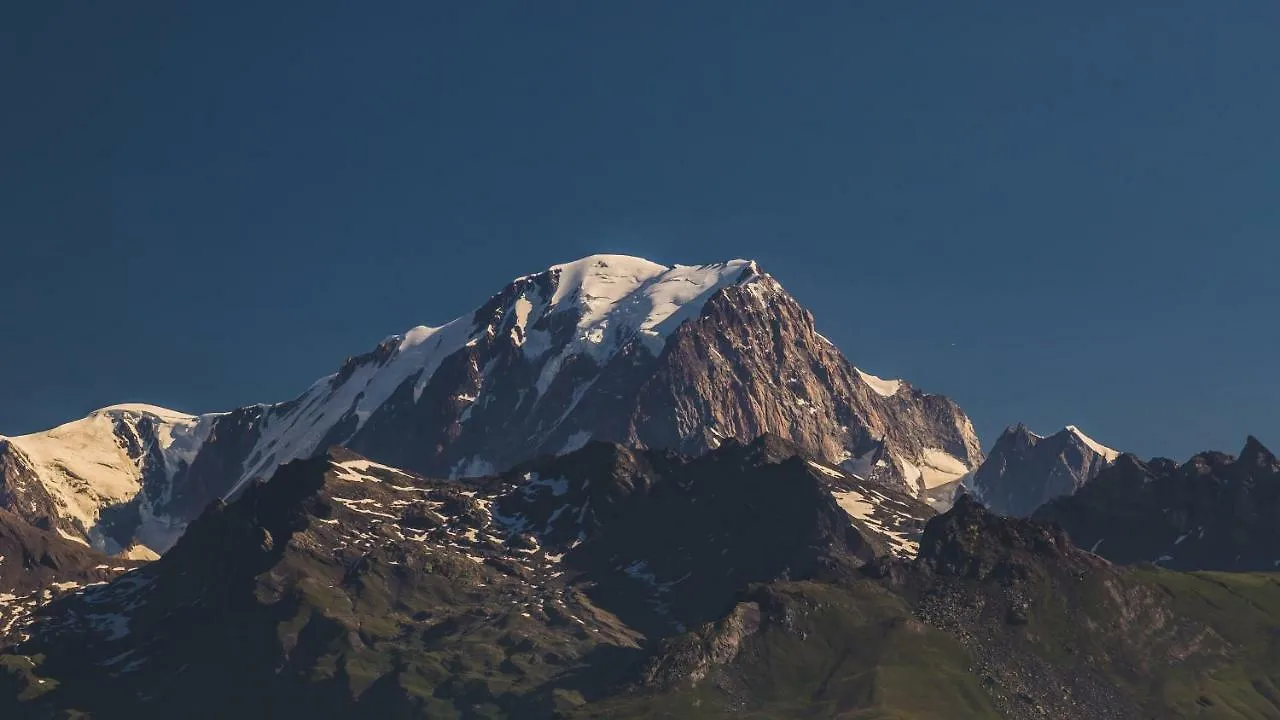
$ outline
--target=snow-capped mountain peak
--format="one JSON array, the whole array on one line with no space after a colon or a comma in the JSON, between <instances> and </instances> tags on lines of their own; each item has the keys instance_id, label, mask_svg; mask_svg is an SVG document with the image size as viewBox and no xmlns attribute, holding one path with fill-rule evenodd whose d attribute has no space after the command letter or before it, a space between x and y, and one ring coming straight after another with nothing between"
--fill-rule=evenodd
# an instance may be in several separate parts
<instances>
[{"instance_id":1,"label":"snow-capped mountain peak","mask_svg":"<svg viewBox=\"0 0 1280 720\"><path fill-rule=\"evenodd\" d=\"M161 528L149 528L147 521L152 503L165 500L167 488L149 497L142 490L159 478L170 478L184 465L193 462L219 415L195 416L152 405L124 404L99 409L85 417L42 432L4 439L0 461L0 489L26 500L15 504L13 509L21 514L53 514L60 522L52 523L59 534L79 542L90 540L99 548L114 552L125 548L96 532L104 508L131 505L140 518L135 534L142 542L166 546L175 537Z\"/></svg>"},{"instance_id":2,"label":"snow-capped mountain peak","mask_svg":"<svg viewBox=\"0 0 1280 720\"><path fill-rule=\"evenodd\" d=\"M1109 462L1113 462L1121 453L1111 448L1105 446L1094 440L1074 425L1067 425L1064 430L1073 435L1095 452L1103 457Z\"/></svg>"},{"instance_id":3,"label":"snow-capped mountain peak","mask_svg":"<svg viewBox=\"0 0 1280 720\"><path fill-rule=\"evenodd\" d=\"M754 262L740 259L722 263L694 266L666 266L640 258L622 255L593 255L576 261L552 266L545 274L550 276L555 288L552 296L539 307L530 305L526 322L555 312L576 311L578 334L570 351L585 351L594 357L605 357L622 343L634 337L645 343L655 355L660 352L667 336L684 321L695 315L710 296L725 286L739 282L758 273ZM524 296L526 303L535 299Z\"/></svg>"},{"instance_id":4,"label":"snow-capped mountain peak","mask_svg":"<svg viewBox=\"0 0 1280 720\"><path fill-rule=\"evenodd\" d=\"M1022 424L1006 430L996 442L989 456L968 482L967 487L993 510L1007 515L1027 516L1043 504L1057 497L1071 494L1120 457L1121 453L1097 442L1071 424L1050 436L1038 435Z\"/></svg>"},{"instance_id":5,"label":"snow-capped mountain peak","mask_svg":"<svg viewBox=\"0 0 1280 720\"><path fill-rule=\"evenodd\" d=\"M641 341L653 356L659 354L667 336L684 321L696 315L708 298L723 287L759 275L754 262L745 260L697 266L666 266L640 258L621 255L593 255L515 279L496 299L504 301L499 311L486 315L485 308L439 327L419 326L385 341L373 354L352 360L343 370L314 384L281 420L269 423L259 453L227 495L235 494L251 478L268 476L277 464L321 451L329 444L343 444L361 431L372 414L404 383L413 378L413 401L416 405L444 359L467 347L475 347L482 339L491 343L506 329L505 336L528 360L542 366L535 383L538 398L545 395L570 358L589 358L601 368L633 339ZM575 315L573 335L562 339L551 335L563 327L552 316ZM469 473L460 468L450 474L482 474L497 468L490 463L474 466ZM344 420L351 429L335 437L330 430ZM458 396L465 401L478 395L464 390Z\"/></svg>"},{"instance_id":6,"label":"snow-capped mountain peak","mask_svg":"<svg viewBox=\"0 0 1280 720\"><path fill-rule=\"evenodd\" d=\"M815 328L812 315L754 262L741 259L706 265L665 265L624 255L594 255L514 279L471 314L439 326L420 326L387 338L288 402L247 406L225 414L192 416L148 406L129 405L104 409L87 418L101 461L64 482L56 453L41 452L38 440L0 445L0 490L20 483L29 497L46 491L54 497L36 504L59 528L109 550L140 540L162 552L212 499L235 497L252 480L269 478L281 464L343 445L374 460L428 475L462 477L492 474L539 455L568 453L592 439L699 454L732 437L743 442L774 432L826 463L866 464L869 478L920 493L970 472L983 458L970 421L951 400L858 371Z\"/></svg>"}]
</instances>

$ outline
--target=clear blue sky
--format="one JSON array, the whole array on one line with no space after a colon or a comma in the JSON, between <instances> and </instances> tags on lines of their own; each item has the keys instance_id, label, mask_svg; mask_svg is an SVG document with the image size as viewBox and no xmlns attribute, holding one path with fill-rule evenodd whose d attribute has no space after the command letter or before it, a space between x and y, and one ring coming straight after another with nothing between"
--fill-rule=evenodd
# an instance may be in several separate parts
<instances>
[{"instance_id":1,"label":"clear blue sky","mask_svg":"<svg viewBox=\"0 0 1280 720\"><path fill-rule=\"evenodd\" d=\"M860 367L954 397L972 415L987 447L1004 426L1021 420L1044 432L1071 422L1116 448L1183 458L1204 447L1238 451L1247 432L1280 445L1280 42L1280 2L1250 2L857 2L324 3L6 3L0 20L0 434L32 431L118 401L146 401L196 412L289 398L388 334L468 313L512 277L593 252L626 252L673 264L755 257L816 314L819 326Z\"/></svg>"}]
</instances>

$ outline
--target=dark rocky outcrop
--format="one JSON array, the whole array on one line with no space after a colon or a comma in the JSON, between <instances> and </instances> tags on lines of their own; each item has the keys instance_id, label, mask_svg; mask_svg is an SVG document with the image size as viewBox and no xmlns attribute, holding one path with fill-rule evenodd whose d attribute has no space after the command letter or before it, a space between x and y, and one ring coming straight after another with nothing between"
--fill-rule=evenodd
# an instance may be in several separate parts
<instances>
[{"instance_id":1,"label":"dark rocky outcrop","mask_svg":"<svg viewBox=\"0 0 1280 720\"><path fill-rule=\"evenodd\" d=\"M1238 457L1216 452L1200 453L1181 465L1165 458L1144 462L1126 454L1071 496L1057 499L1040 508L1033 516L1038 520L1057 523L1068 531L1075 543L1118 563L1153 562L1165 567L1184 570L1274 570L1280 560L1280 463L1256 438L1250 437Z\"/></svg>"}]
</instances>

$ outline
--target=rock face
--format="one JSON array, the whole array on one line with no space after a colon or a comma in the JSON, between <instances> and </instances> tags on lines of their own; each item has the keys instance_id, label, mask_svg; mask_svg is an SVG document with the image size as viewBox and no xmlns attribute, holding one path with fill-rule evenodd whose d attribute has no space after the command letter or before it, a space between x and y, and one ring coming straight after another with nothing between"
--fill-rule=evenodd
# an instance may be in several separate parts
<instances>
[{"instance_id":1,"label":"rock face","mask_svg":"<svg viewBox=\"0 0 1280 720\"><path fill-rule=\"evenodd\" d=\"M163 552L208 503L271 475L281 463L315 455L336 444L378 461L430 476L483 476L542 455L569 452L593 439L697 455L731 438L744 443L766 433L778 435L822 462L841 466L863 477L920 495L955 482L982 462L980 446L968 418L950 399L918 391L903 381L878 379L855 368L815 330L813 317L753 262L738 260L711 265L669 267L626 256L599 255L516 279L472 314L437 328L419 327L387 339L289 402L195 417L147 406L113 407L49 432L9 439L0 446L0 489L32 502L0 501L109 552L137 541ZM106 461L104 470L67 461L89 446Z\"/></svg>"},{"instance_id":2,"label":"rock face","mask_svg":"<svg viewBox=\"0 0 1280 720\"><path fill-rule=\"evenodd\" d=\"M1182 465L1160 458L1145 463L1127 454L1086 484L1075 495L1059 498L1043 506L1033 516L1038 520L1057 523L1066 529L1075 543L1118 563L1154 562L1162 566L1182 570L1273 570L1280 565L1280 467L1274 455L1251 436L1238 457L1215 452L1200 453Z\"/></svg>"},{"instance_id":3,"label":"rock face","mask_svg":"<svg viewBox=\"0 0 1280 720\"><path fill-rule=\"evenodd\" d=\"M276 716L282 712L346 716L385 712L435 717L479 712L517 717L544 717L563 699L606 693L640 657L642 644L716 620L741 589L782 578L848 577L894 544L841 507L836 495L862 489L863 481L794 454L791 445L765 437L748 446L730 442L699 459L596 442L568 455L529 463L501 477L431 481L336 448L323 457L289 463L268 483L253 483L235 502L210 506L165 557L117 580L50 604L14 655L0 655L0 668L19 668L7 681L41 698L21 707L28 718L73 708L104 716L192 716L191 697L202 698L195 717Z\"/></svg>"},{"instance_id":4,"label":"rock face","mask_svg":"<svg viewBox=\"0 0 1280 720\"><path fill-rule=\"evenodd\" d=\"M989 455L967 484L967 488L992 510L1002 514L1021 517L1029 516L1037 508L1054 498L1072 494L1116 459L1120 453L1097 443L1072 425L1046 438L1034 434L1024 424L1006 430L997 441Z\"/></svg>"}]
</instances>

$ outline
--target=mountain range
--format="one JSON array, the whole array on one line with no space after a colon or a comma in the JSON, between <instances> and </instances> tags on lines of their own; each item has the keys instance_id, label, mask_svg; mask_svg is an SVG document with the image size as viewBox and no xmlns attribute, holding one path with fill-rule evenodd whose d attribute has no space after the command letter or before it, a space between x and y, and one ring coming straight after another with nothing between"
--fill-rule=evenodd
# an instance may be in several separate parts
<instances>
[{"instance_id":1,"label":"mountain range","mask_svg":"<svg viewBox=\"0 0 1280 720\"><path fill-rule=\"evenodd\" d=\"M1071 426L1046 437L1013 425L984 456L970 421L952 400L861 371L817 331L813 316L753 261L670 267L627 256L597 255L517 278L467 317L389 337L289 401L196 416L145 404L115 405L44 432L0 439L0 718L189 718L263 717L584 718L699 717L901 719L1280 718L1280 476L1280 461L1252 437L1237 456L1208 452L1181 463L1117 452Z\"/></svg>"},{"instance_id":2,"label":"mountain range","mask_svg":"<svg viewBox=\"0 0 1280 720\"><path fill-rule=\"evenodd\" d=\"M1066 529L1077 543L1118 563L1149 562L1180 570L1269 571L1280 567L1280 461L1255 438L1249 437L1238 456L1217 452L1199 453L1183 464L1159 458L1144 463L1133 455L1124 455L1071 496L1060 497L1040 507L1032 516L1037 520L1056 523Z\"/></svg>"}]
</instances>

